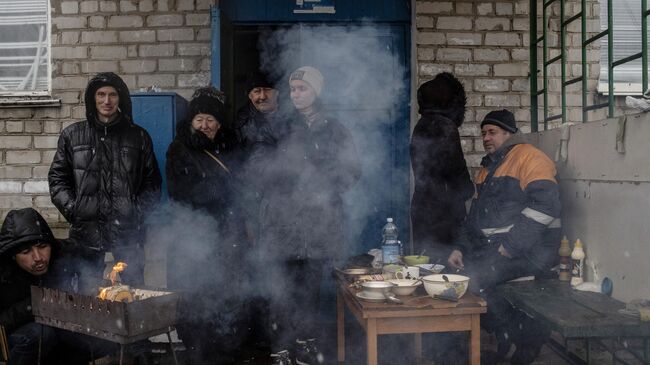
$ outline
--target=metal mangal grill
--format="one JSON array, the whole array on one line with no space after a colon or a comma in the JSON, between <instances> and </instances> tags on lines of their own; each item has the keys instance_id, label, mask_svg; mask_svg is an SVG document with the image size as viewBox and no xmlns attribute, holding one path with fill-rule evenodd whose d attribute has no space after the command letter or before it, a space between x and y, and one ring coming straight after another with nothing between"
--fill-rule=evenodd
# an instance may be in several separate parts
<instances>
[{"instance_id":1,"label":"metal mangal grill","mask_svg":"<svg viewBox=\"0 0 650 365\"><path fill-rule=\"evenodd\" d=\"M66 292L54 289L32 286L31 291L33 312L36 322L82 334L93 336L123 345L131 343L164 333L169 334L176 321L180 295L174 292L140 289L134 289L134 301L130 303L105 300L94 297Z\"/></svg>"}]
</instances>

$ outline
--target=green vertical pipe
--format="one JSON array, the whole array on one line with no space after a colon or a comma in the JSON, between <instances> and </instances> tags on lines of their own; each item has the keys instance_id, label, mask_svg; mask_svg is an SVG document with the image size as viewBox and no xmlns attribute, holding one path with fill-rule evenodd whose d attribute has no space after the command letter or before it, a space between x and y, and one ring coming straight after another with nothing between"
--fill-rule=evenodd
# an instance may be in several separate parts
<instances>
[{"instance_id":1,"label":"green vertical pipe","mask_svg":"<svg viewBox=\"0 0 650 365\"><path fill-rule=\"evenodd\" d=\"M530 85L531 119L531 132L538 132L538 100L537 91L538 87L537 82L537 71L538 73L537 64L537 7L536 0L529 0L530 14Z\"/></svg>"},{"instance_id":2,"label":"green vertical pipe","mask_svg":"<svg viewBox=\"0 0 650 365\"><path fill-rule=\"evenodd\" d=\"M543 93L544 113L543 112L544 119L544 130L548 129L547 128L548 108L548 68L547 64L548 58L547 30L547 7L543 5L543 33L542 37L543 41Z\"/></svg>"},{"instance_id":3,"label":"green vertical pipe","mask_svg":"<svg viewBox=\"0 0 650 365\"><path fill-rule=\"evenodd\" d=\"M607 0L608 17L607 21L608 25L608 94L608 117L611 118L614 116L614 83L613 60L613 0Z\"/></svg>"},{"instance_id":4,"label":"green vertical pipe","mask_svg":"<svg viewBox=\"0 0 650 365\"><path fill-rule=\"evenodd\" d=\"M582 74L582 88L581 92L582 100L582 123L587 122L588 114L586 109L587 105L587 90L588 86L587 79L587 51L585 43L587 38L587 29L586 25L587 21L587 15L586 0L581 0L581 38L582 64L581 68Z\"/></svg>"},{"instance_id":5,"label":"green vertical pipe","mask_svg":"<svg viewBox=\"0 0 650 365\"><path fill-rule=\"evenodd\" d=\"M562 83L562 123L566 123L566 86L563 84L566 80L566 29L564 26L564 0L560 0L560 51L562 66L562 77L561 75ZM543 128L546 129L546 126Z\"/></svg>"},{"instance_id":6,"label":"green vertical pipe","mask_svg":"<svg viewBox=\"0 0 650 365\"><path fill-rule=\"evenodd\" d=\"M647 9L647 0L641 0L642 8L642 38L642 93L648 92L648 51L647 20L647 16L644 15Z\"/></svg>"}]
</instances>

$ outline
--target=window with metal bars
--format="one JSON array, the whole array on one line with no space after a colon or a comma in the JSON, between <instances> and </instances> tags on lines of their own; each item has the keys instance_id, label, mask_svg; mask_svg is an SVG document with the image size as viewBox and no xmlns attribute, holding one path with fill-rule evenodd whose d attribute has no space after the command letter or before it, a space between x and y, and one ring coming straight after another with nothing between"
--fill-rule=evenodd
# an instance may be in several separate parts
<instances>
[{"instance_id":1,"label":"window with metal bars","mask_svg":"<svg viewBox=\"0 0 650 365\"><path fill-rule=\"evenodd\" d=\"M604 22L600 32L592 36L588 36L587 27L587 0L537 0L530 0L530 60L538 60L538 47L541 47L541 69L538 69L537 62L530 62L530 75L537 75L541 71L543 87L539 88L537 77L531 77L531 131L538 131L542 122L543 129L547 129L550 122L556 120L567 123L567 87L581 82L581 97L582 122L588 121L590 111L607 108L607 117L613 117L615 108L615 82L633 84L638 83L637 93L648 91L648 34L647 25L650 12L647 6L648 0L616 0L598 0L600 5L600 17ZM605 46L601 51L604 55L601 64L600 80L605 80L607 84L607 102L596 99L592 100L587 99L589 81L587 49L597 41L603 42ZM567 28L573 23L581 23L581 76L570 78L566 69L567 51ZM561 114L549 115L548 89L548 70L552 63L558 63L561 70ZM559 29L560 47L558 56L549 58L548 54L546 22L550 7L559 3ZM619 39L637 38L640 40L632 45L624 41L616 43L614 19L618 13L622 30L628 28ZM579 3L579 11L569 15L564 11L567 4L572 2ZM630 31L629 24L634 24L634 20L627 18L628 14L634 13L637 8L638 29ZM538 4L543 18L542 36L538 35ZM543 117L539 121L538 110L543 110ZM541 107L538 99L543 96Z\"/></svg>"},{"instance_id":2,"label":"window with metal bars","mask_svg":"<svg viewBox=\"0 0 650 365\"><path fill-rule=\"evenodd\" d=\"M51 70L50 39L51 35L50 18L50 7L49 0L0 0L0 97L49 95L51 90Z\"/></svg>"},{"instance_id":3,"label":"window with metal bars","mask_svg":"<svg viewBox=\"0 0 650 365\"><path fill-rule=\"evenodd\" d=\"M642 50L642 16L640 0L616 0L612 16L613 34L613 60L619 60L628 57ZM638 58L620 65L616 68L614 76L614 95L638 95L643 92L642 87L642 60ZM604 94L608 94L608 52L607 39L603 38L601 42L601 68L598 91ZM608 11L607 0L600 0L601 15L600 19L601 29L608 29Z\"/></svg>"}]
</instances>

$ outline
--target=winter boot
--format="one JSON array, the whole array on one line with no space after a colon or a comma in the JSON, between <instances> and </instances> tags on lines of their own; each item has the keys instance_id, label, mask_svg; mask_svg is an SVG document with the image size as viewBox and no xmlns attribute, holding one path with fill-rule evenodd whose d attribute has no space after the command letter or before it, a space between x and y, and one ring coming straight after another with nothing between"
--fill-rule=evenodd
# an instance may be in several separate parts
<instances>
[{"instance_id":1,"label":"winter boot","mask_svg":"<svg viewBox=\"0 0 650 365\"><path fill-rule=\"evenodd\" d=\"M296 339L296 365L316 365L324 363L324 356L318 349L315 338L304 340Z\"/></svg>"},{"instance_id":2,"label":"winter boot","mask_svg":"<svg viewBox=\"0 0 650 365\"><path fill-rule=\"evenodd\" d=\"M287 350L283 350L276 353L273 353L270 355L272 360L272 365L293 365L293 363L290 357L289 351Z\"/></svg>"}]
</instances>

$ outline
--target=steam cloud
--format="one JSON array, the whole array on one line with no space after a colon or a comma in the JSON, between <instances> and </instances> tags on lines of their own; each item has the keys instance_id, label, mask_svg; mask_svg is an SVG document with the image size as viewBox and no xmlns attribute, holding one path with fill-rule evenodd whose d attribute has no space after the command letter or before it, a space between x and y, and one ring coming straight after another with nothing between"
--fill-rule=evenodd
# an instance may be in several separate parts
<instances>
[{"instance_id":1,"label":"steam cloud","mask_svg":"<svg viewBox=\"0 0 650 365\"><path fill-rule=\"evenodd\" d=\"M306 25L300 24L290 28L262 33L258 47L260 52L260 63L262 70L269 74L280 90L286 90L280 94L285 96L290 73L299 67L309 65L318 68L324 76L325 84L321 98L327 110L351 131L362 165L362 177L355 187L345 195L346 256L357 254L380 245L380 232L386 217L398 215L396 211L386 210L398 204L390 200L397 196L393 192L401 187L393 186L392 172L398 176L408 176L408 166L403 167L405 171L395 171L393 147L403 141L408 146L408 141L394 140L395 120L406 92L406 70L394 48L397 43L396 36L385 29L370 25L351 26ZM408 231L408 217L400 217L396 221L402 233ZM360 242L361 236L378 238L376 242ZM397 123L405 123L408 131L408 115ZM286 96L282 101L291 103Z\"/></svg>"},{"instance_id":2,"label":"steam cloud","mask_svg":"<svg viewBox=\"0 0 650 365\"><path fill-rule=\"evenodd\" d=\"M379 245L380 230L387 216L393 216L396 212L388 211L386 207L394 206L391 201L394 188L390 173L394 168L393 147L395 143L393 130L399 104L404 100L406 70L394 49L394 35L373 26L315 26L297 25L287 29L263 31L258 45L261 68L276 81L281 97L280 103L290 103L287 91L289 74L298 67L308 65L318 68L325 77L325 86L321 98L327 110L351 131L362 164L362 177L353 189L345 194L346 250L344 256L357 255ZM170 245L183 245L186 255L200 257L211 252L218 243L219 231L215 221L203 212L193 211L187 207L171 203L153 215L147 243L163 249ZM221 270L250 270L243 261L236 260L220 260ZM268 258L275 256L274 247L260 247L249 255ZM240 294L253 296L261 294L255 286L240 287ZM191 281L206 282L196 278L196 267L191 267L187 274L179 274ZM377 242L360 242L361 235L368 236L368 232L376 234ZM269 272L270 282L281 281L280 272ZM403 216L402 233L408 229L408 218ZM409 123L408 115L398 123ZM328 302L326 312L335 308ZM247 285L237 281L236 286Z\"/></svg>"}]
</instances>

